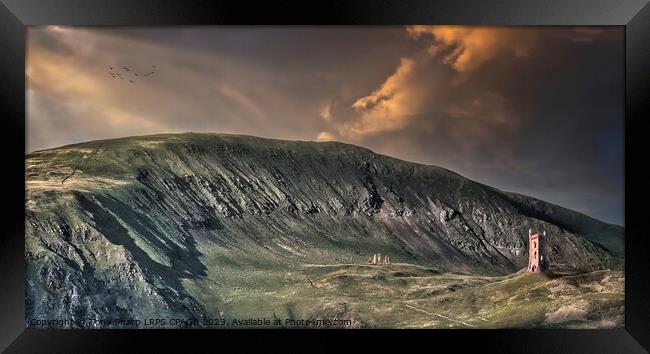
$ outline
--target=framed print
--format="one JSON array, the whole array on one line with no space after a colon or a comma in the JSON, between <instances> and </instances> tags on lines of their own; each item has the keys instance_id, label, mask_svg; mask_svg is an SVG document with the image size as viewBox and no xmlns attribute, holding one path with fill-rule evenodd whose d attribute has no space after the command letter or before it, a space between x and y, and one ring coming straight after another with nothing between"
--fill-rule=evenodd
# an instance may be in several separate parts
<instances>
[{"instance_id":1,"label":"framed print","mask_svg":"<svg viewBox=\"0 0 650 354\"><path fill-rule=\"evenodd\" d=\"M123 350L130 340L144 340L154 351L186 340L216 342L244 351L330 350L327 344L362 338L366 350L382 350L386 344L436 343L501 352L644 352L648 347L648 242L641 229L643 111L647 108L648 6L643 0L611 4L499 2L355 2L319 4L314 12L299 4L294 15L268 4L246 9L230 3L65 2L3 2L3 111L9 130L5 140L7 190L2 261L3 348L10 352L98 352Z\"/></svg>"}]
</instances>

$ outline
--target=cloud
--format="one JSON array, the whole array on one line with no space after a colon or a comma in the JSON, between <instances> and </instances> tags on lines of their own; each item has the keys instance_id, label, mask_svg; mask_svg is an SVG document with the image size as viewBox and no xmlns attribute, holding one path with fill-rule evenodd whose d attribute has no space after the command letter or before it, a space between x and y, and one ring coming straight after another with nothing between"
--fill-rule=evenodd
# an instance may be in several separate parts
<instances>
[{"instance_id":1,"label":"cloud","mask_svg":"<svg viewBox=\"0 0 650 354\"><path fill-rule=\"evenodd\" d=\"M170 128L161 125L159 121L153 117L133 114L118 107L108 107L98 111L93 104L60 100L55 97L44 95L37 91L28 89L27 94L27 114L30 118L27 123L28 134L27 142L30 146L34 146L36 150L50 147L60 139L64 139L68 142L85 141L84 136L95 135L105 138L113 138L146 134L152 131L165 131ZM85 117L82 125L78 120L79 116Z\"/></svg>"},{"instance_id":2,"label":"cloud","mask_svg":"<svg viewBox=\"0 0 650 354\"><path fill-rule=\"evenodd\" d=\"M339 134L352 138L362 137L369 134L400 129L405 127L411 117L418 112L423 96L414 90L412 86L415 62L408 58L402 58L399 65L394 73L388 77L378 89L366 96L359 98L352 103L351 107L357 115L355 119L349 121L338 127Z\"/></svg>"},{"instance_id":3,"label":"cloud","mask_svg":"<svg viewBox=\"0 0 650 354\"><path fill-rule=\"evenodd\" d=\"M336 139L336 138L332 133L325 131L323 131L318 134L316 138L317 141L335 141Z\"/></svg>"},{"instance_id":4,"label":"cloud","mask_svg":"<svg viewBox=\"0 0 650 354\"><path fill-rule=\"evenodd\" d=\"M380 88L369 95L358 99L354 103L352 107L359 111L373 109L377 106L389 100L392 100L395 96L399 94L402 87L408 81L414 65L413 60L406 58L401 58L400 64L395 73L388 77L386 81L382 84Z\"/></svg>"},{"instance_id":5,"label":"cloud","mask_svg":"<svg viewBox=\"0 0 650 354\"><path fill-rule=\"evenodd\" d=\"M585 27L582 26L573 28L573 33L569 33L569 38L572 42L591 43L601 40L618 40L620 39L617 33L613 31L607 31L601 27Z\"/></svg>"},{"instance_id":6,"label":"cloud","mask_svg":"<svg viewBox=\"0 0 650 354\"><path fill-rule=\"evenodd\" d=\"M498 93L477 89L467 75L481 65L495 59L504 48L508 48L512 57L523 57L524 46L503 44L515 36L503 28L444 26L411 26L406 29L412 40L425 36L435 36L435 43L410 57L402 57L394 71L373 91L352 101L347 109L335 109L328 105L320 115L338 135L354 142L361 142L370 136L414 128L426 131L433 137L444 135L445 139L459 150L477 149L490 143L497 134L502 141L504 132L512 133L517 122L513 114L509 111L507 99ZM463 80L457 80L463 74Z\"/></svg>"},{"instance_id":7,"label":"cloud","mask_svg":"<svg viewBox=\"0 0 650 354\"><path fill-rule=\"evenodd\" d=\"M546 30L534 28L438 26L411 26L406 28L408 38L420 45L420 50L402 57L391 73L366 93L330 106L321 117L328 126L328 140L333 136L358 145L368 146L382 153L424 163L440 165L498 187L538 196L588 212L594 209L584 196L595 195L606 189L620 191L619 178L603 176L590 185L580 181L587 176L598 175L593 166L593 138L607 130L602 124L615 121L623 112L615 110L617 79L622 74L615 64L616 48L621 42L621 32L597 28L557 28Z\"/></svg>"},{"instance_id":8,"label":"cloud","mask_svg":"<svg viewBox=\"0 0 650 354\"><path fill-rule=\"evenodd\" d=\"M226 85L220 85L217 90L224 96L232 101L236 104L240 106L259 117L265 116L262 111L255 102L254 100L244 94L233 87Z\"/></svg>"},{"instance_id":9,"label":"cloud","mask_svg":"<svg viewBox=\"0 0 650 354\"><path fill-rule=\"evenodd\" d=\"M408 32L415 39L432 36L434 41L427 51L433 56L442 56L443 63L450 65L459 72L466 72L477 68L504 51L510 52L517 57L526 57L530 43L530 37L526 35L532 32L524 30L516 30L506 27L455 26L426 26L418 25L406 27Z\"/></svg>"},{"instance_id":10,"label":"cloud","mask_svg":"<svg viewBox=\"0 0 650 354\"><path fill-rule=\"evenodd\" d=\"M100 28L94 27L29 27L26 69L28 151L90 140L132 135L193 131L246 134L292 140L336 140L360 145L397 158L446 167L470 178L498 187L535 196L619 222L622 218L623 85L624 29L605 27L476 27L436 26L328 28L281 28L277 29L205 27L195 28ZM137 70L158 65L157 75L130 85L111 78L106 71L109 65L126 65Z\"/></svg>"},{"instance_id":11,"label":"cloud","mask_svg":"<svg viewBox=\"0 0 650 354\"><path fill-rule=\"evenodd\" d=\"M335 102L328 102L328 103L324 105L321 109L319 113L320 117L327 122L330 122L332 119L332 112L333 106L337 103Z\"/></svg>"},{"instance_id":12,"label":"cloud","mask_svg":"<svg viewBox=\"0 0 650 354\"><path fill-rule=\"evenodd\" d=\"M366 136L382 132L398 130L404 128L413 115L419 111L425 97L417 92L417 87L413 85L415 81L413 75L417 70L415 61L408 58L401 58L397 67L392 74L388 76L378 88L364 96L355 98L351 101L343 102L338 99L334 99L321 107L319 114L320 118L328 125L331 131L330 135L356 141Z\"/></svg>"},{"instance_id":13,"label":"cloud","mask_svg":"<svg viewBox=\"0 0 650 354\"><path fill-rule=\"evenodd\" d=\"M288 139L304 139L304 131L310 129L313 135L324 128L304 119L314 112L312 102L321 101L328 86L312 90L309 85L317 86L289 69L268 70L265 65L276 66L263 61L254 62L262 56L234 57L230 54L200 47L187 50L178 47L182 42L165 43L155 39L132 35L129 29L79 28L51 26L29 28L26 66L27 86L39 99L31 100L27 119L32 129L28 130L28 151L83 141L126 135L199 131L249 134ZM156 74L130 83L126 80L113 79L108 73L108 67L121 68L122 64L135 71L150 70L152 64L157 65ZM46 116L57 126L46 134L37 134L41 126L48 125L42 117ZM179 33L152 30L151 33L173 36ZM232 32L225 30L217 38L233 36ZM55 124L66 121L70 124ZM56 115L45 113L56 111Z\"/></svg>"}]
</instances>

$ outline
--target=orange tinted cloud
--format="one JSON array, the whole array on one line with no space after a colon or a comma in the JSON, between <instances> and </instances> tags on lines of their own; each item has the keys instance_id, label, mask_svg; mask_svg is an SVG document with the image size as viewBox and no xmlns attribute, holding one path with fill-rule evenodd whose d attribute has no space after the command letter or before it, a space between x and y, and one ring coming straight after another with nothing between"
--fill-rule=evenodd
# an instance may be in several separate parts
<instances>
[{"instance_id":1,"label":"orange tinted cloud","mask_svg":"<svg viewBox=\"0 0 650 354\"><path fill-rule=\"evenodd\" d=\"M383 134L411 129L415 126L422 125L419 129L428 129L432 136L442 134L461 150L470 151L492 143L496 132L500 132L501 141L509 140L518 124L505 99L497 94L488 92L469 93L469 88L463 85L445 88L445 84L461 77L467 78L478 67L506 51L513 58L523 58L528 54L526 45L513 44L510 39L523 36L505 28L444 26L413 26L406 29L415 40L422 36L432 36L435 42L418 55L402 58L394 72L375 90L353 101L347 110L332 110L332 106L325 106L320 116L331 126L331 131L327 132L327 139L337 136L355 142ZM321 141L325 135L322 131L316 139ZM508 159L507 154L501 154L501 158ZM445 69L449 64L454 70Z\"/></svg>"},{"instance_id":2,"label":"orange tinted cloud","mask_svg":"<svg viewBox=\"0 0 650 354\"><path fill-rule=\"evenodd\" d=\"M379 28L336 28L300 29L192 27L184 28L107 28L103 27L29 27L27 59L27 151L90 140L144 134L192 131L248 134L283 139L339 140L363 146L399 158L444 166L467 176L500 187L542 197L547 195L552 180L557 191L551 201L561 202L588 182L601 183L612 201L621 199L616 180L603 177L601 166L613 166L603 158L593 168L586 166L604 142L619 147L610 132L619 111L624 28L567 27L561 28L422 26ZM126 65L133 69L148 68L154 63L159 68L155 76L130 84L110 78L107 66ZM593 198L573 205L593 211ZM563 177L549 177L550 170L563 171ZM597 187L584 187L592 195L601 195ZM620 203L612 202L608 210L620 210ZM577 129L585 139L576 139L572 129ZM548 173L535 173L539 166Z\"/></svg>"},{"instance_id":3,"label":"orange tinted cloud","mask_svg":"<svg viewBox=\"0 0 650 354\"><path fill-rule=\"evenodd\" d=\"M429 48L429 53L433 56L441 55L443 62L450 65L459 72L464 72L473 70L503 51L508 51L517 57L525 57L530 43L524 36L516 37L524 32L520 31L514 31L507 27L485 27L463 26L429 26L417 25L407 27L408 33L415 39L432 35L434 42Z\"/></svg>"},{"instance_id":4,"label":"orange tinted cloud","mask_svg":"<svg viewBox=\"0 0 650 354\"><path fill-rule=\"evenodd\" d=\"M62 55L36 47L31 47L28 54L27 77L29 87L35 89L48 89L51 93L60 97L82 93L92 96L101 93L101 88L96 79L90 75L85 75L84 69L72 64L72 60Z\"/></svg>"},{"instance_id":5,"label":"orange tinted cloud","mask_svg":"<svg viewBox=\"0 0 650 354\"><path fill-rule=\"evenodd\" d=\"M340 135L351 138L358 138L370 134L403 128L408 122L410 117L418 112L423 95L412 89L413 76L416 63L412 59L402 58L399 65L394 73L388 77L378 89L366 96L357 99L352 105L356 115L354 119L336 127Z\"/></svg>"},{"instance_id":6,"label":"orange tinted cloud","mask_svg":"<svg viewBox=\"0 0 650 354\"><path fill-rule=\"evenodd\" d=\"M335 136L331 133L326 131L323 131L318 134L316 138L317 141L334 141L336 140Z\"/></svg>"},{"instance_id":7,"label":"orange tinted cloud","mask_svg":"<svg viewBox=\"0 0 650 354\"><path fill-rule=\"evenodd\" d=\"M354 103L352 107L359 111L372 109L376 107L392 100L395 96L399 94L404 84L408 83L409 75L412 73L414 64L413 60L406 58L402 58L400 64L395 73L388 77L386 81L382 84L380 88L369 95L358 99Z\"/></svg>"}]
</instances>

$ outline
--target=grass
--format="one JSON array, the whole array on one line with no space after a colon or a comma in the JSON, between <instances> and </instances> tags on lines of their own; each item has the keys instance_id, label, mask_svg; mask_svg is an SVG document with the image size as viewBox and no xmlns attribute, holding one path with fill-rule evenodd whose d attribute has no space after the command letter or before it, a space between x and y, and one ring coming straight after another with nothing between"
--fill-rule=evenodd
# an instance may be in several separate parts
<instances>
[{"instance_id":1,"label":"grass","mask_svg":"<svg viewBox=\"0 0 650 354\"><path fill-rule=\"evenodd\" d=\"M552 274L520 272L500 277L492 277L458 274L440 274L435 270L410 264L401 263L380 266L362 265L343 265L287 267L280 266L261 269L223 268L219 271L210 272L205 279L184 283L189 292L217 311L222 311L228 323L234 318L278 317L300 319L340 317L344 313L361 327L382 328L510 328L533 327L568 327L577 325L588 328L598 327L606 322L611 326L622 326L623 290L621 286L606 285L597 290L587 284L605 284L614 279L623 281L623 273L619 271L605 271L559 276ZM547 321L554 312L561 313L568 311L567 321ZM585 313L571 308L582 304L591 310ZM562 292L556 291L558 287L566 287Z\"/></svg>"},{"instance_id":2,"label":"grass","mask_svg":"<svg viewBox=\"0 0 650 354\"><path fill-rule=\"evenodd\" d=\"M621 271L542 274L517 273L498 277L440 272L440 268L500 274L513 268L487 262L480 264L455 252L432 252L452 241L473 240L460 234L452 237L433 227L436 216L428 211L431 205L419 197L454 186L458 178L442 169L400 162L345 144L284 142L224 135L186 134L103 140L37 152L27 155L26 249L37 256L47 255L57 262L33 261L40 266L65 262L76 272L83 267L96 270L113 288L128 284L128 267L137 265L144 271L137 290L125 289L144 301L148 299L150 286L160 293L170 289L179 294L151 304L146 310L155 314L163 302L176 312L176 304L187 300L184 290L213 317L238 318L350 318L355 326L390 328L481 328L567 326L601 326L605 323L619 324L623 309L623 276ZM384 187L386 210L372 218L365 216L369 185L363 178L376 175L349 166L361 165L380 170L372 187ZM404 196L404 208L419 211L408 219L419 229L392 214L393 196ZM393 265L380 266L364 264L374 252L392 256ZM416 231L424 228L427 233L443 235L434 243L424 243ZM439 193L435 199L441 206L456 195ZM462 227L460 218L454 218L447 229L456 231ZM63 235L60 226L70 226L71 231ZM96 284L94 275L88 277L89 284ZM145 308L138 303L131 304L134 309ZM420 254L412 250L431 250Z\"/></svg>"}]
</instances>

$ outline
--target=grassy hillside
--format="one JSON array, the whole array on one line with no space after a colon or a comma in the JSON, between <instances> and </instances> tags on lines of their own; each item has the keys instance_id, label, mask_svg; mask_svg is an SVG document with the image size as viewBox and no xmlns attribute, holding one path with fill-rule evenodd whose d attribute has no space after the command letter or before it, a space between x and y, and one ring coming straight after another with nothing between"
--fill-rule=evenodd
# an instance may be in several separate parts
<instances>
[{"instance_id":1,"label":"grassy hillside","mask_svg":"<svg viewBox=\"0 0 650 354\"><path fill-rule=\"evenodd\" d=\"M573 272L563 274L518 272L507 276L493 277L466 274L440 273L432 269L409 264L400 263L380 266L364 265L304 265L298 269L261 270L250 272L243 278L215 273L198 282L188 282L188 286L203 303L213 304L215 313L222 313L227 327L241 327L232 323L233 318L265 317L281 319L282 327L310 327L286 319L337 319L350 321L328 324L332 327L355 328L520 328L525 327L608 328L623 326L624 300L623 290L624 286L623 272L604 270L581 274Z\"/></svg>"},{"instance_id":2,"label":"grassy hillside","mask_svg":"<svg viewBox=\"0 0 650 354\"><path fill-rule=\"evenodd\" d=\"M336 143L292 142L244 136L209 134L179 134L136 137L89 142L36 152L26 156L26 209L27 317L48 316L76 319L85 317L158 315L204 317L222 313L253 314L267 299L291 313L320 316L316 308L300 310L302 304L322 297L308 292L337 285L339 281L359 278L367 269L362 267L375 252L390 256L393 262L435 271L437 275L456 273L479 277L508 276L527 266L527 229L547 232L543 250L552 264L564 264L583 273L622 268L622 229L547 203L513 195L476 183L445 169L402 161L351 145ZM359 266L331 270L352 273L332 278L322 271L340 263ZM370 288L353 290L348 297L370 304L365 294L377 285L367 284ZM390 292L397 294L415 278L398 276ZM364 325L392 326L405 323L379 319L363 321ZM316 285L302 293L307 277ZM279 298L271 296L282 289L293 291ZM335 311L326 306L331 300L324 300L322 311Z\"/></svg>"}]
</instances>

